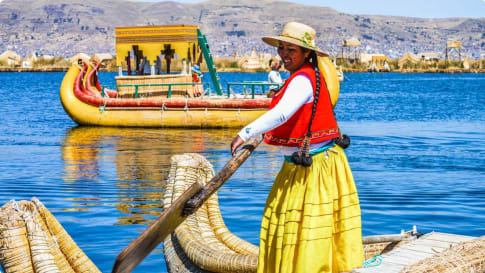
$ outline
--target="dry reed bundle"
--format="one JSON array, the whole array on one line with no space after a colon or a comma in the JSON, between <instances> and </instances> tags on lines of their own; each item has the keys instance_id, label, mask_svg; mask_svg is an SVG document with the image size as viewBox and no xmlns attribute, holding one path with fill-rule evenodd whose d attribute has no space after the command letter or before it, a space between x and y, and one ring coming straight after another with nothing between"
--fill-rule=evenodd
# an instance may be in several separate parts
<instances>
[{"instance_id":1,"label":"dry reed bundle","mask_svg":"<svg viewBox=\"0 0 485 273\"><path fill-rule=\"evenodd\" d=\"M440 253L434 255L415 264L406 267L400 272L405 273L433 273L476 272L485 272L485 236L473 240L458 244Z\"/></svg>"},{"instance_id":2,"label":"dry reed bundle","mask_svg":"<svg viewBox=\"0 0 485 273\"><path fill-rule=\"evenodd\" d=\"M16 272L34 272L38 273L51 272L75 273L86 272L100 272L97 268L74 242L71 238L54 217L39 200L33 197L32 201L9 202L0 209L0 261L5 273Z\"/></svg>"},{"instance_id":3,"label":"dry reed bundle","mask_svg":"<svg viewBox=\"0 0 485 273\"><path fill-rule=\"evenodd\" d=\"M257 264L257 247L246 242L229 232L223 223L218 207L217 196L215 193L208 201L175 230L173 234L164 240L165 256L169 272L206 272L205 270L213 272L255 272ZM167 207L195 181L204 184L212 178L214 174L212 166L205 158L197 154L185 154L172 157L171 166L164 199L164 206ZM235 242L243 242L240 246L234 247ZM210 218L214 219L216 223L212 222ZM214 225L219 232L215 232Z\"/></svg>"},{"instance_id":4,"label":"dry reed bundle","mask_svg":"<svg viewBox=\"0 0 485 273\"><path fill-rule=\"evenodd\" d=\"M73 270L77 273L86 272L100 272L96 266L85 254L77 245L74 241L57 220L43 204L37 199L33 198L32 200L49 230L51 234L51 236L55 236L60 250L64 255L68 261Z\"/></svg>"},{"instance_id":5,"label":"dry reed bundle","mask_svg":"<svg viewBox=\"0 0 485 273\"><path fill-rule=\"evenodd\" d=\"M401 240L403 241L395 242L389 242L377 243L365 244L363 245L364 249L364 260L368 260L374 257L375 255L382 254L386 253L403 245L409 243L413 240Z\"/></svg>"},{"instance_id":6,"label":"dry reed bundle","mask_svg":"<svg viewBox=\"0 0 485 273\"><path fill-rule=\"evenodd\" d=\"M31 258L29 242L27 236L27 230L24 222L18 211L18 207L17 203L10 201L1 208L0 209L0 262L5 273L18 272L26 273L30 272L34 273L34 270Z\"/></svg>"},{"instance_id":7,"label":"dry reed bundle","mask_svg":"<svg viewBox=\"0 0 485 273\"><path fill-rule=\"evenodd\" d=\"M32 262L35 273L46 273L51 272L55 273L60 271L55 262L54 257L49 246L47 233L42 229L41 225L38 221L39 215L33 204L27 201L18 201L18 206L22 212L27 232L27 237L29 242Z\"/></svg>"}]
</instances>

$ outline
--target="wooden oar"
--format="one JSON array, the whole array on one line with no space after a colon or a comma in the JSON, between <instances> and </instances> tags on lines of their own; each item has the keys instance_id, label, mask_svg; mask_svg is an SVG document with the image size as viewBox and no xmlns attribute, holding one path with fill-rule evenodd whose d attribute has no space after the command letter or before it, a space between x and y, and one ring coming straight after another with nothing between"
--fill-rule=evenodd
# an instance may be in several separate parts
<instances>
[{"instance_id":1,"label":"wooden oar","mask_svg":"<svg viewBox=\"0 0 485 273\"><path fill-rule=\"evenodd\" d=\"M118 255L113 267L112 273L129 273L167 236L192 213L197 209L215 192L224 184L262 141L262 137L258 136L249 140L239 151L235 156L231 158L225 166L204 186L196 182L192 185L167 209L163 213L155 222Z\"/></svg>"}]
</instances>

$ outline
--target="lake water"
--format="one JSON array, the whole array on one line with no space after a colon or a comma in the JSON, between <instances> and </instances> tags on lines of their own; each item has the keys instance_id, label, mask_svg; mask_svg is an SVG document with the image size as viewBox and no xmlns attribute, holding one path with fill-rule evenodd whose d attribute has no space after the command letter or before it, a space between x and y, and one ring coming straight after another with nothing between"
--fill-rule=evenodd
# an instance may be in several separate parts
<instances>
[{"instance_id":1,"label":"lake water","mask_svg":"<svg viewBox=\"0 0 485 273\"><path fill-rule=\"evenodd\" d=\"M238 130L204 130L132 129L77 127L64 112L59 99L59 89L64 73L0 73L0 92L2 99L0 130L0 203L38 197L56 217L81 248L103 272L109 272L117 255L161 213L161 198L171 155L187 152L201 152L219 171L230 157L229 144ZM346 73L336 111L341 129L352 138L352 144L347 153L358 188L362 210L363 235L398 233L402 229L410 230L415 224L420 232L440 231L475 236L485 236L485 74L393 74ZM219 191L221 210L227 225L235 234L258 245L259 227L265 200L283 159L275 149L262 144L248 160ZM162 249L160 245L134 272L166 272ZM221 73L222 86L229 81L266 80L266 73ZM101 84L113 84L115 73L100 73Z\"/></svg>"}]
</instances>

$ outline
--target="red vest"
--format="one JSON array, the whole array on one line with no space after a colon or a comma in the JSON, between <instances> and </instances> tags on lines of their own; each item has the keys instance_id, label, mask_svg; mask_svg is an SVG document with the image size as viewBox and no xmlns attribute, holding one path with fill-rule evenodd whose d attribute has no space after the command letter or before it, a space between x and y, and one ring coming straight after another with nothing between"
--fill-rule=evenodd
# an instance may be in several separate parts
<instances>
[{"instance_id":1,"label":"red vest","mask_svg":"<svg viewBox=\"0 0 485 273\"><path fill-rule=\"evenodd\" d=\"M292 117L283 124L269 132L265 133L264 138L265 142L272 145L299 146L306 136L314 102L313 101L303 105ZM311 138L311 143L316 143L339 137L339 130L334 116L329 93L323 76L320 72L320 93L311 129L312 133ZM279 92L275 94L271 102L269 110L271 109L280 101L292 79L298 75L302 75L308 77L311 81L315 99L316 77L313 67L309 64L305 64L291 75L286 81L284 85Z\"/></svg>"}]
</instances>

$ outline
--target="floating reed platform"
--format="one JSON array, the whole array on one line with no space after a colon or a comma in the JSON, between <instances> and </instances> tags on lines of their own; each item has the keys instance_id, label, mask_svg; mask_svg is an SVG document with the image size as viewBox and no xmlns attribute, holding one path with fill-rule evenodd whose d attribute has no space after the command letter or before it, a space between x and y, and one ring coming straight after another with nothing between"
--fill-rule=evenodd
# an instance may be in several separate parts
<instances>
[{"instance_id":1,"label":"floating reed platform","mask_svg":"<svg viewBox=\"0 0 485 273\"><path fill-rule=\"evenodd\" d=\"M382 255L380 265L364 268L354 270L354 272L365 273L396 273L400 272L405 273L425 272L430 273L481 273L485 272L485 236L480 238L451 234L435 232L431 232L414 241L402 246Z\"/></svg>"}]
</instances>

